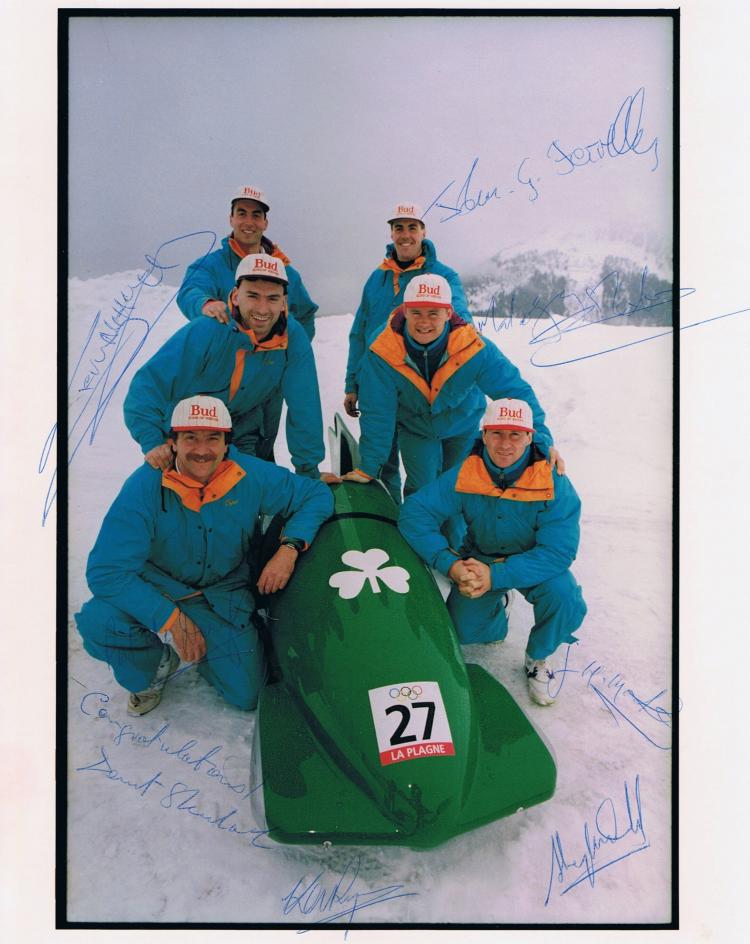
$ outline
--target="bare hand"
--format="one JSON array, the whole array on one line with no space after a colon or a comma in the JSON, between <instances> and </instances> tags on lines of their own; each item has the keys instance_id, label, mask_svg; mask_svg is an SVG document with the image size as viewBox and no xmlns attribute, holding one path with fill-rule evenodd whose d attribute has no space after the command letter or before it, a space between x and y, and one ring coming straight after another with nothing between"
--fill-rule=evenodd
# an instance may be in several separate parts
<instances>
[{"instance_id":1,"label":"bare hand","mask_svg":"<svg viewBox=\"0 0 750 944\"><path fill-rule=\"evenodd\" d=\"M565 462L557 449L554 446L549 449L549 462L557 471L561 475L565 473Z\"/></svg>"},{"instance_id":2,"label":"bare hand","mask_svg":"<svg viewBox=\"0 0 750 944\"><path fill-rule=\"evenodd\" d=\"M355 418L359 416L360 412L357 408L358 393L352 392L346 392L343 404L346 414Z\"/></svg>"},{"instance_id":3,"label":"bare hand","mask_svg":"<svg viewBox=\"0 0 750 944\"><path fill-rule=\"evenodd\" d=\"M368 476L364 473L356 470L345 473L341 478L344 481L352 481L361 484L365 484L372 481L372 477Z\"/></svg>"},{"instance_id":4,"label":"bare hand","mask_svg":"<svg viewBox=\"0 0 750 944\"><path fill-rule=\"evenodd\" d=\"M144 460L155 469L160 469L165 472L171 467L173 459L173 453L170 443L165 443L150 450L144 456Z\"/></svg>"},{"instance_id":5,"label":"bare hand","mask_svg":"<svg viewBox=\"0 0 750 944\"><path fill-rule=\"evenodd\" d=\"M342 479L338 476L333 473L329 472L320 472L320 480L326 484L337 484L341 483Z\"/></svg>"},{"instance_id":6,"label":"bare hand","mask_svg":"<svg viewBox=\"0 0 750 944\"><path fill-rule=\"evenodd\" d=\"M476 598L482 596L491 589L491 573L488 565L473 558L468 558L464 560L455 562L449 570L449 577L456 583L461 594L470 598Z\"/></svg>"},{"instance_id":7,"label":"bare hand","mask_svg":"<svg viewBox=\"0 0 750 944\"><path fill-rule=\"evenodd\" d=\"M205 639L200 629L194 621L181 610L178 617L170 627L172 638L173 646L184 662L197 662L204 658L206 651L206 644Z\"/></svg>"},{"instance_id":8,"label":"bare hand","mask_svg":"<svg viewBox=\"0 0 750 944\"><path fill-rule=\"evenodd\" d=\"M282 589L286 586L293 572L299 552L290 546L286 545L280 547L263 569L257 583L259 591L263 594L270 594Z\"/></svg>"},{"instance_id":9,"label":"bare hand","mask_svg":"<svg viewBox=\"0 0 750 944\"><path fill-rule=\"evenodd\" d=\"M204 315L214 318L220 322L226 324L229 322L229 312L225 303L215 300L210 300L204 304L201 310Z\"/></svg>"}]
</instances>

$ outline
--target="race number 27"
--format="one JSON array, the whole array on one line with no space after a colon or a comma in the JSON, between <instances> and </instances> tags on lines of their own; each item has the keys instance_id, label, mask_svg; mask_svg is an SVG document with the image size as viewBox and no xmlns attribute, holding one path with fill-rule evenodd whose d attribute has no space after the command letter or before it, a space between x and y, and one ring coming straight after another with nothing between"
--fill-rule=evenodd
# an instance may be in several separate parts
<instances>
[{"instance_id":1,"label":"race number 27","mask_svg":"<svg viewBox=\"0 0 750 944\"><path fill-rule=\"evenodd\" d=\"M403 682L370 690L369 696L381 763L383 765L426 757L451 756L455 754L447 715L438 683L433 681Z\"/></svg>"}]
</instances>

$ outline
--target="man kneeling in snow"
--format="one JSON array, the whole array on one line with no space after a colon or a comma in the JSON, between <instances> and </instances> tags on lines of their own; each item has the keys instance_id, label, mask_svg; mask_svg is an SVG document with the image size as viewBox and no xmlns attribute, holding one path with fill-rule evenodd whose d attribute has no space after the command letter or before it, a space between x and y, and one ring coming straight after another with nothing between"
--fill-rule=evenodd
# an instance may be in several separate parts
<instances>
[{"instance_id":1,"label":"man kneeling in snow","mask_svg":"<svg viewBox=\"0 0 750 944\"><path fill-rule=\"evenodd\" d=\"M87 565L87 581L94 595L75 616L87 653L110 664L118 683L129 691L128 714L141 716L158 705L165 684L182 660L197 663L199 672L232 704L247 711L255 707L266 672L264 654L252 617L255 609L249 558L259 516L280 514L287 520L279 547L260 573L257 586L261 594L273 593L287 585L299 554L313 540L321 523L333 512L333 500L329 488L320 481L300 477L270 463L233 451L233 459L227 459L232 423L229 412L219 398L197 395L180 401L172 412L169 442L173 453L172 467L163 472L145 463L128 478L105 518Z\"/></svg>"},{"instance_id":2,"label":"man kneeling in snow","mask_svg":"<svg viewBox=\"0 0 750 944\"><path fill-rule=\"evenodd\" d=\"M447 604L462 644L485 643L503 640L507 633L506 594L515 588L534 606L534 623L526 646L525 666L530 696L537 704L552 705L555 695L550 684L555 675L549 658L561 644L577 641L572 634L581 624L587 611L579 586L569 570L578 550L580 501L568 478L554 470L532 442L533 424L531 407L522 400L503 399L490 402L481 423L482 436L466 460L405 500L398 527L412 548L430 565L453 581ZM464 518L468 529L462 549L454 552L439 529L444 521L457 514Z\"/></svg>"}]
</instances>

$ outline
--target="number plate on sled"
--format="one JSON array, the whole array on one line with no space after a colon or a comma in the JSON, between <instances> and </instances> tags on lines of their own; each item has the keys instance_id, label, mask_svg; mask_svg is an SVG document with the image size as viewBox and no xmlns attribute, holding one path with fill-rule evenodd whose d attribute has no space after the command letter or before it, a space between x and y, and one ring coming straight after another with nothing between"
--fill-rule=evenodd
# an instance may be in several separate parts
<instances>
[{"instance_id":1,"label":"number plate on sled","mask_svg":"<svg viewBox=\"0 0 750 944\"><path fill-rule=\"evenodd\" d=\"M438 683L433 681L402 682L369 690L370 702L380 755L381 765L431 756L446 756L455 754L446 712Z\"/></svg>"}]
</instances>

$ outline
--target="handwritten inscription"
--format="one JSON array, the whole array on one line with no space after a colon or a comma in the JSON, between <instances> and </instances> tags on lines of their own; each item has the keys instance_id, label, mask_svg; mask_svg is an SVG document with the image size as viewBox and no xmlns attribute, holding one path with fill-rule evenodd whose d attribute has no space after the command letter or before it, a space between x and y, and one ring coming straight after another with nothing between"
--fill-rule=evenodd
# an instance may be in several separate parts
<instances>
[{"instance_id":1,"label":"handwritten inscription","mask_svg":"<svg viewBox=\"0 0 750 944\"><path fill-rule=\"evenodd\" d=\"M328 924L348 919L349 926L356 913L387 901L412 896L417 893L400 891L406 886L399 884L388 885L372 890L357 889L356 885L360 869L360 857L355 857L349 862L341 873L329 873L329 878L323 870L309 880L305 877L300 878L282 900L284 916L298 912L306 917L313 915L323 915L311 924Z\"/></svg>"},{"instance_id":2,"label":"handwritten inscription","mask_svg":"<svg viewBox=\"0 0 750 944\"><path fill-rule=\"evenodd\" d=\"M641 87L633 94L627 96L619 105L613 120L604 134L593 137L588 144L569 146L556 137L548 146L545 156L554 169L553 177L567 176L588 165L619 158L631 153L640 156L652 155L651 172L659 167L658 138L654 136L648 143L644 125L645 88ZM515 194L525 195L528 202L536 203L542 195L541 184L543 176L536 168L532 157L526 156L515 165L513 186L504 189L496 183L479 185L473 178L480 158L475 157L467 174L459 186L456 177L445 185L427 207L425 216L434 208L448 213L440 217L439 222L444 223L462 216L466 216L490 204Z\"/></svg>"},{"instance_id":3,"label":"handwritten inscription","mask_svg":"<svg viewBox=\"0 0 750 944\"><path fill-rule=\"evenodd\" d=\"M571 645L567 645L563 667L555 669L555 683L551 683L551 694L558 697L568 677L577 679L596 697L600 705L606 709L617 725L623 724L660 750L667 751L671 749L672 711L664 704L669 702L666 689L661 689L651 696L639 695L620 672L610 672L603 663L593 659L580 669L570 664Z\"/></svg>"},{"instance_id":4,"label":"handwritten inscription","mask_svg":"<svg viewBox=\"0 0 750 944\"><path fill-rule=\"evenodd\" d=\"M144 291L162 284L166 272L185 264L169 261L170 253L191 247L191 254L196 252L196 240L209 243L203 258L214 248L217 238L213 231L198 231L170 239L162 243L154 254L145 254L146 266L134 283L127 285L113 301L110 312L104 318L100 310L95 314L69 380L68 466L72 463L85 439L91 445L117 387L128 372L150 333L169 307L177 294L177 289L158 312L150 316L138 310ZM46 471L52 451L57 439L58 428L56 423L45 440L38 465L39 475ZM43 505L42 524L46 522L56 497L56 470L52 471Z\"/></svg>"},{"instance_id":5,"label":"handwritten inscription","mask_svg":"<svg viewBox=\"0 0 750 944\"><path fill-rule=\"evenodd\" d=\"M554 889L562 896L585 882L594 889L597 874L633 855L649 849L649 844L645 831L640 792L640 776L636 775L633 789L626 781L624 785L624 800L618 816L618 809L613 799L607 798L598 805L591 826L587 820L583 828L582 852L577 850L577 857L568 852L558 830L551 837L551 853L549 879L544 905L548 905Z\"/></svg>"},{"instance_id":6,"label":"handwritten inscription","mask_svg":"<svg viewBox=\"0 0 750 944\"><path fill-rule=\"evenodd\" d=\"M98 756L90 763L76 768L76 772L83 775L96 775L109 782L132 790L142 798L159 796L159 805L166 810L173 810L191 817L195 821L212 828L245 838L249 844L259 848L272 848L259 841L271 831L252 827L244 829L235 821L239 814L237 806L217 814L208 814L202 806L202 793L200 789L178 780L170 782L161 769L142 780L114 765L107 750L101 744L98 748ZM207 804L211 804L211 800L206 799Z\"/></svg>"},{"instance_id":7,"label":"handwritten inscription","mask_svg":"<svg viewBox=\"0 0 750 944\"><path fill-rule=\"evenodd\" d=\"M252 785L243 781L237 781L226 767L233 768L236 757L227 753L223 744L215 745L204 751L198 739L179 737L175 743L169 743L168 735L171 722L165 722L153 733L146 731L136 723L119 720L109 712L110 695L106 692L94 691L83 695L79 706L82 714L92 718L105 721L111 726L112 742L116 747L125 744L142 748L153 748L169 757L173 757L194 771L218 783L243 800L248 800L263 784Z\"/></svg>"}]
</instances>

